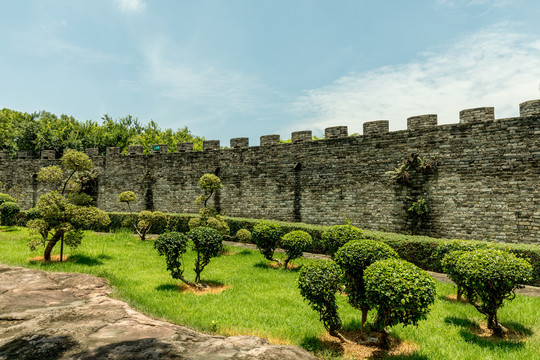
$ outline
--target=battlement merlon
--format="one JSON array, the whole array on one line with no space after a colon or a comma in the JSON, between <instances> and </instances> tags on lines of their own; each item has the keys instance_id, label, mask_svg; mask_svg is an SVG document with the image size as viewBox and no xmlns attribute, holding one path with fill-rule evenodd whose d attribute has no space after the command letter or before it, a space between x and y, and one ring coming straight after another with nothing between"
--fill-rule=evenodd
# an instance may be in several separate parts
<instances>
[{"instance_id":1,"label":"battlement merlon","mask_svg":"<svg viewBox=\"0 0 540 360\"><path fill-rule=\"evenodd\" d=\"M467 109L460 111L459 116L461 124L465 124L474 122L489 121L495 121L494 108L492 107L480 107L478 108Z\"/></svg>"},{"instance_id":2,"label":"battlement merlon","mask_svg":"<svg viewBox=\"0 0 540 360\"><path fill-rule=\"evenodd\" d=\"M310 130L305 130L303 131L297 131L292 133L291 136L291 142L294 143L300 143L305 142L312 141L312 131Z\"/></svg>"},{"instance_id":3,"label":"battlement merlon","mask_svg":"<svg viewBox=\"0 0 540 360\"><path fill-rule=\"evenodd\" d=\"M281 135L273 134L271 135L265 135L260 137L260 146L264 146L275 145L279 144L281 139L280 136Z\"/></svg>"},{"instance_id":4,"label":"battlement merlon","mask_svg":"<svg viewBox=\"0 0 540 360\"><path fill-rule=\"evenodd\" d=\"M378 120L374 121L366 122L363 125L363 135L375 135L387 133L389 132L389 120Z\"/></svg>"},{"instance_id":5,"label":"battlement merlon","mask_svg":"<svg viewBox=\"0 0 540 360\"><path fill-rule=\"evenodd\" d=\"M233 149L248 148L249 146L249 138L245 137L241 137L239 138L234 138L230 140L230 148Z\"/></svg>"},{"instance_id":6,"label":"battlement merlon","mask_svg":"<svg viewBox=\"0 0 540 360\"><path fill-rule=\"evenodd\" d=\"M536 99L538 100L533 100L524 102L519 105L520 109L520 117L533 116L540 116L540 99Z\"/></svg>"},{"instance_id":7,"label":"battlement merlon","mask_svg":"<svg viewBox=\"0 0 540 360\"><path fill-rule=\"evenodd\" d=\"M407 130L414 130L425 129L435 127L438 125L437 116L436 114L427 114L425 115L421 115L409 117L407 120Z\"/></svg>"},{"instance_id":8,"label":"battlement merlon","mask_svg":"<svg viewBox=\"0 0 540 360\"><path fill-rule=\"evenodd\" d=\"M208 141L203 141L203 151L213 151L220 150L220 141L218 140L206 140Z\"/></svg>"},{"instance_id":9,"label":"battlement merlon","mask_svg":"<svg viewBox=\"0 0 540 360\"><path fill-rule=\"evenodd\" d=\"M346 126L337 126L333 127L330 127L325 129L325 139L346 138L348 135L348 127Z\"/></svg>"}]
</instances>

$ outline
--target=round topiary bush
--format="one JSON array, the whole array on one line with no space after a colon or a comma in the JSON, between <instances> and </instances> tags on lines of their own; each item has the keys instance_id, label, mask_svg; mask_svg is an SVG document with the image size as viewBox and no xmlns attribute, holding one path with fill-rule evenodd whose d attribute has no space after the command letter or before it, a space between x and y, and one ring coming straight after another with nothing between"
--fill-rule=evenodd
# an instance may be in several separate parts
<instances>
[{"instance_id":1,"label":"round topiary bush","mask_svg":"<svg viewBox=\"0 0 540 360\"><path fill-rule=\"evenodd\" d=\"M283 234L283 229L277 224L273 222L267 221L261 221L254 226L252 233L252 239L263 256L268 260L275 261L279 261L273 257L275 249L279 246L280 240Z\"/></svg>"},{"instance_id":2,"label":"round topiary bush","mask_svg":"<svg viewBox=\"0 0 540 360\"><path fill-rule=\"evenodd\" d=\"M31 208L25 212L25 217L27 221L28 221L41 218L41 213L39 209L40 208L34 207L32 208Z\"/></svg>"},{"instance_id":3,"label":"round topiary bush","mask_svg":"<svg viewBox=\"0 0 540 360\"><path fill-rule=\"evenodd\" d=\"M327 228L321 235L322 244L326 253L332 257L339 248L348 242L354 240L360 240L364 238L363 231L358 228L351 225L337 225Z\"/></svg>"},{"instance_id":4,"label":"round topiary bush","mask_svg":"<svg viewBox=\"0 0 540 360\"><path fill-rule=\"evenodd\" d=\"M160 235L155 241L154 246L160 256L164 255L166 259L167 269L171 274L174 279L179 279L187 284L192 285L192 283L183 277L184 269L183 258L183 254L187 251L188 237L184 234L176 232L167 232Z\"/></svg>"},{"instance_id":5,"label":"round topiary bush","mask_svg":"<svg viewBox=\"0 0 540 360\"><path fill-rule=\"evenodd\" d=\"M2 225L7 225L9 226L14 224L15 223L15 219L17 215L20 211L20 209L19 205L15 202L10 201L6 201L1 204L0 205L0 221Z\"/></svg>"},{"instance_id":6,"label":"round topiary bush","mask_svg":"<svg viewBox=\"0 0 540 360\"><path fill-rule=\"evenodd\" d=\"M7 194L1 193L0 194L0 205L5 202L16 202L14 198Z\"/></svg>"},{"instance_id":7,"label":"round topiary bush","mask_svg":"<svg viewBox=\"0 0 540 360\"><path fill-rule=\"evenodd\" d=\"M498 321L497 314L498 308L502 306L505 299L510 300L515 299L515 290L523 287L523 284L530 280L532 276L532 267L526 260L518 258L514 255L504 251L492 249L463 252L456 261L454 270L462 281L467 299L481 313L486 315L488 328L492 330L495 336L503 336L505 331Z\"/></svg>"},{"instance_id":8,"label":"round topiary bush","mask_svg":"<svg viewBox=\"0 0 540 360\"><path fill-rule=\"evenodd\" d=\"M118 202L123 202L128 203L137 201L136 200L136 196L134 192L132 191L126 191L121 193L120 193L118 197Z\"/></svg>"},{"instance_id":9,"label":"round topiary bush","mask_svg":"<svg viewBox=\"0 0 540 360\"><path fill-rule=\"evenodd\" d=\"M243 243L250 243L252 239L252 235L250 231L246 229L239 229L236 233L237 240Z\"/></svg>"},{"instance_id":10,"label":"round topiary bush","mask_svg":"<svg viewBox=\"0 0 540 360\"><path fill-rule=\"evenodd\" d=\"M382 341L384 347L388 346L386 327L395 325L399 323L406 325L412 324L417 325L418 321L425 319L430 310L430 305L434 304L436 291L434 280L424 271L407 261L396 259L379 260L368 267L364 273L364 278L367 300L377 311L372 327L383 334Z\"/></svg>"},{"instance_id":11,"label":"round topiary bush","mask_svg":"<svg viewBox=\"0 0 540 360\"><path fill-rule=\"evenodd\" d=\"M325 328L330 335L340 337L339 332L342 326L342 323L338 313L338 307L335 295L342 287L342 274L338 266L333 262L325 260L318 260L302 267L299 273L298 284L301 294L308 302L312 309L318 312Z\"/></svg>"},{"instance_id":12,"label":"round topiary bush","mask_svg":"<svg viewBox=\"0 0 540 360\"><path fill-rule=\"evenodd\" d=\"M304 231L297 230L288 233L284 235L281 239L281 246L285 251L287 257L284 261L284 266L287 270L288 263L292 260L302 256L303 251L309 247L312 242L312 238L310 234Z\"/></svg>"},{"instance_id":13,"label":"round topiary bush","mask_svg":"<svg viewBox=\"0 0 540 360\"><path fill-rule=\"evenodd\" d=\"M464 252L482 249L490 248L494 247L490 243L471 240L449 240L441 243L435 250L435 255L440 264L440 268L456 283L457 289L457 300L461 301L463 290L463 285L461 280L459 274L455 273L454 269L457 258Z\"/></svg>"},{"instance_id":14,"label":"round topiary bush","mask_svg":"<svg viewBox=\"0 0 540 360\"><path fill-rule=\"evenodd\" d=\"M190 231L187 235L189 239L193 242L193 248L197 253L195 261L195 268L194 270L196 274L195 283L200 283L200 275L206 265L210 262L211 258L218 256L222 247L222 235L215 229L207 227L199 227Z\"/></svg>"},{"instance_id":15,"label":"round topiary bush","mask_svg":"<svg viewBox=\"0 0 540 360\"><path fill-rule=\"evenodd\" d=\"M354 307L362 311L362 332L364 332L364 326L367 320L368 311L371 309L371 305L367 300L365 291L364 276L364 272L367 267L379 260L383 260L392 258L396 259L400 256L388 245L378 241L365 239L366 240L354 240L347 243L338 249L334 256L336 264L343 270L346 287L345 288L349 303Z\"/></svg>"}]
</instances>

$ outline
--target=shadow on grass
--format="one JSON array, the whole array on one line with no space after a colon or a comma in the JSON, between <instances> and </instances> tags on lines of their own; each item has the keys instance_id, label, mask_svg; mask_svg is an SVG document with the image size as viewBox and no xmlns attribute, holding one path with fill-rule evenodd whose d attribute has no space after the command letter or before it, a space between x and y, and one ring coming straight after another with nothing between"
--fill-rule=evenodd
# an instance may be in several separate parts
<instances>
[{"instance_id":1,"label":"shadow on grass","mask_svg":"<svg viewBox=\"0 0 540 360\"><path fill-rule=\"evenodd\" d=\"M371 360L385 359L385 360L389 359L396 360L431 360L431 358L430 358L425 355L419 354L416 352L411 354L401 355L394 355L388 354L388 351L382 350L376 350L371 356L367 358Z\"/></svg>"},{"instance_id":2,"label":"shadow on grass","mask_svg":"<svg viewBox=\"0 0 540 360\"><path fill-rule=\"evenodd\" d=\"M500 323L508 329L508 336L505 338L501 338L495 337L486 332L486 329L483 329L481 325L474 321L467 319L455 317L445 317L444 322L448 324L461 327L459 334L466 342L474 344L483 348L508 350L519 349L524 347L523 337L532 335L534 333L531 330L518 323L512 322Z\"/></svg>"},{"instance_id":3,"label":"shadow on grass","mask_svg":"<svg viewBox=\"0 0 540 360\"><path fill-rule=\"evenodd\" d=\"M313 336L308 336L301 341L299 345L303 348L310 352L315 353L321 353L330 355L334 357L339 357L343 356L344 352L344 348L341 344L323 340L317 337Z\"/></svg>"},{"instance_id":4,"label":"shadow on grass","mask_svg":"<svg viewBox=\"0 0 540 360\"><path fill-rule=\"evenodd\" d=\"M15 226L0 226L0 232L14 232L20 230Z\"/></svg>"},{"instance_id":5,"label":"shadow on grass","mask_svg":"<svg viewBox=\"0 0 540 360\"><path fill-rule=\"evenodd\" d=\"M93 266L102 265L104 262L101 260L111 260L112 258L113 257L103 254L96 256L89 256L80 254L70 255L69 261L70 261L77 264L88 266Z\"/></svg>"},{"instance_id":6,"label":"shadow on grass","mask_svg":"<svg viewBox=\"0 0 540 360\"><path fill-rule=\"evenodd\" d=\"M249 255L253 254L253 251L248 249L243 249L240 251L236 252L236 255Z\"/></svg>"},{"instance_id":7,"label":"shadow on grass","mask_svg":"<svg viewBox=\"0 0 540 360\"><path fill-rule=\"evenodd\" d=\"M158 286L157 285L156 290L160 291L177 292L179 291L179 285L177 284L162 284Z\"/></svg>"},{"instance_id":8,"label":"shadow on grass","mask_svg":"<svg viewBox=\"0 0 540 360\"><path fill-rule=\"evenodd\" d=\"M301 268L304 265L298 265L291 262L288 264L288 268L286 269L282 266L278 266L276 262L266 262L262 260L259 262L254 264L254 267L262 269L273 270L280 270L292 272L298 272Z\"/></svg>"}]
</instances>

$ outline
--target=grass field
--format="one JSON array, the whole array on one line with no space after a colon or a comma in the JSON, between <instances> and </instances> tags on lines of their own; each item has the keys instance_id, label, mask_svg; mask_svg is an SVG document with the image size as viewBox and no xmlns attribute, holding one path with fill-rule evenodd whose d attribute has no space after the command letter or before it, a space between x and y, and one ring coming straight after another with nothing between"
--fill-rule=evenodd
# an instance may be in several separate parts
<instances>
[{"instance_id":1,"label":"grass field","mask_svg":"<svg viewBox=\"0 0 540 360\"><path fill-rule=\"evenodd\" d=\"M178 292L179 282L171 278L166 270L164 258L158 256L152 241L142 242L128 233L104 234L86 233L82 245L74 250L66 249L71 259L64 263L45 263L28 261L32 257L42 255L42 249L30 253L25 243L31 235L26 229L0 227L0 263L50 271L80 272L108 278L114 290L113 296L127 302L135 308L150 315L205 332L229 335L246 334L264 337L274 343L299 345L326 359L342 358L341 352L328 349L322 337L325 331L315 312L301 298L296 284L297 272L270 268L259 253L245 249L228 248L229 253L212 260L202 273L202 279L226 285L227 289L217 294L198 295ZM391 334L416 348L412 354L397 356L387 355L382 357L396 359L540 359L540 298L520 296L500 309L499 319L503 325L517 332L517 336L508 340L494 341L480 337L475 329L486 320L472 306L447 300L446 296L456 291L451 284L437 283L437 299L427 320L420 323L419 328L395 326ZM349 306L345 297L339 296L340 313L346 330L359 329L360 313ZM185 255L186 277L193 280L193 254L189 252ZM293 261L299 266L311 260L302 259Z\"/></svg>"}]
</instances>

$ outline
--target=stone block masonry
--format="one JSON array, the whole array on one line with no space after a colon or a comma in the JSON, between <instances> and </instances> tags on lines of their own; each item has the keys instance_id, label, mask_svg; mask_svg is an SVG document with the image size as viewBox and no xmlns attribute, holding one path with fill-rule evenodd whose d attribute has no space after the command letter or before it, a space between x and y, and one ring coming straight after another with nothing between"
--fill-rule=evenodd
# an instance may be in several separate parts
<instances>
[{"instance_id":1,"label":"stone block masonry","mask_svg":"<svg viewBox=\"0 0 540 360\"><path fill-rule=\"evenodd\" d=\"M126 211L124 205L117 202L118 194L129 189L136 192L138 199L135 210L152 209L166 212L197 213L199 207L193 203L199 194L198 179L205 173L218 174L224 186L216 200L223 213L231 216L285 220L327 225L342 224L346 217L359 227L397 232L407 232L411 229L406 206L409 194L403 185L394 184L386 173L397 167L403 159L413 154L436 158L438 169L435 173L421 178L422 184L418 186L429 207L429 214L418 231L422 234L447 238L481 239L540 244L540 99L520 104L520 117L493 120L493 108L488 107L463 110L458 124L437 125L437 115L426 115L409 118L407 130L388 132L388 120L365 123L363 136L347 136L347 127L333 127L325 131L326 139L312 141L310 131L295 132L292 143L279 145L280 135L261 136L260 146L250 146L247 138L234 138L229 149L221 149L218 141L205 141L202 151L193 151L193 144L179 144L176 152L158 152L146 155L138 148L130 148L127 155L121 155L116 147L108 149L104 157L90 152L99 173L97 201L100 208L109 211ZM0 181L9 185L19 184L25 188L25 196L20 203L25 210L34 206L37 198L48 189L36 180L34 174L43 166L60 163L48 156L43 159L9 159L0 157Z\"/></svg>"}]
</instances>

